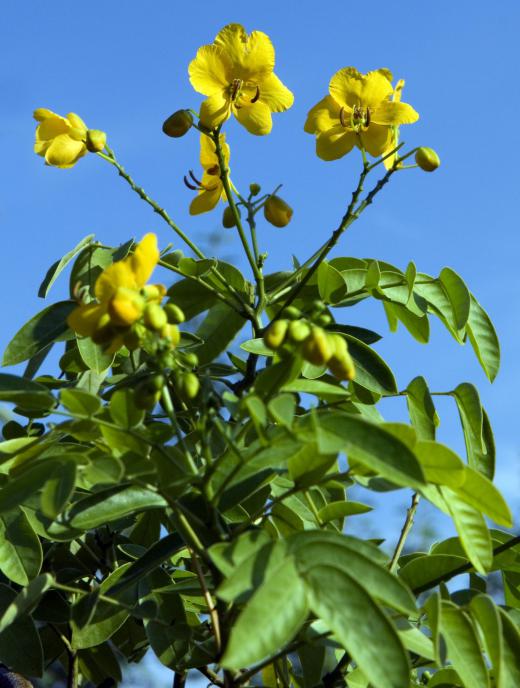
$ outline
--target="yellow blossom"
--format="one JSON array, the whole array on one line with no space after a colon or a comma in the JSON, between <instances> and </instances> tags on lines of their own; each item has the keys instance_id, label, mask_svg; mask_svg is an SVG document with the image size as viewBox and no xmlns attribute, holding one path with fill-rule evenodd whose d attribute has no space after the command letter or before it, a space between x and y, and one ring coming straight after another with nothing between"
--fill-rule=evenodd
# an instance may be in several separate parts
<instances>
[{"instance_id":1,"label":"yellow blossom","mask_svg":"<svg viewBox=\"0 0 520 688\"><path fill-rule=\"evenodd\" d=\"M65 118L45 108L39 108L34 111L34 117L38 123L34 148L35 153L44 157L47 164L53 166L61 168L70 168L85 154L90 146L87 127L81 118L74 113L69 113ZM104 147L105 134L103 132L95 131L96 142L99 150L102 141Z\"/></svg>"},{"instance_id":2,"label":"yellow blossom","mask_svg":"<svg viewBox=\"0 0 520 688\"><path fill-rule=\"evenodd\" d=\"M147 233L131 255L120 261L115 262L104 270L95 283L94 292L96 301L78 306L69 316L67 321L69 326L80 335L101 339L100 332L107 331L106 339L111 342L110 350L115 351L123 345L123 340L128 328L141 318L146 304L146 293L141 293L159 260L156 234ZM164 289L157 285L163 296Z\"/></svg>"},{"instance_id":3,"label":"yellow blossom","mask_svg":"<svg viewBox=\"0 0 520 688\"><path fill-rule=\"evenodd\" d=\"M271 112L283 112L293 105L294 96L274 73L275 57L274 48L268 36L261 31L254 31L248 35L241 24L229 24L218 33L213 44L202 46L189 66L190 80L195 90L208 97L202 104L200 112L200 120L203 125L212 130L230 117L232 112L240 122L251 134L264 135L270 133L272 126Z\"/></svg>"},{"instance_id":4,"label":"yellow blossom","mask_svg":"<svg viewBox=\"0 0 520 688\"><path fill-rule=\"evenodd\" d=\"M399 142L399 126L393 126L391 132L388 148L383 154L389 153L397 147ZM392 96L392 101L396 102L400 102L402 93L405 83L404 79L400 79L396 84ZM391 169L395 163L399 151L391 153L388 157L384 157L383 163L387 169ZM402 163L398 163L396 167L402 167Z\"/></svg>"},{"instance_id":5,"label":"yellow blossom","mask_svg":"<svg viewBox=\"0 0 520 688\"><path fill-rule=\"evenodd\" d=\"M325 160L335 160L350 152L354 146L362 147L375 158L390 150L396 126L416 122L420 116L411 106L398 99L390 100L394 90L391 83L392 75L387 69L381 69L361 75L354 67L347 67L338 71L332 78L329 85L329 94L312 108L308 114L304 129L309 133L316 134L316 151L318 156Z\"/></svg>"},{"instance_id":6,"label":"yellow blossom","mask_svg":"<svg viewBox=\"0 0 520 688\"><path fill-rule=\"evenodd\" d=\"M189 211L191 215L195 215L210 211L216 206L220 198L225 201L226 197L220 176L221 172L216 152L215 144L211 138L206 135L201 135L200 142L200 162L203 168L202 180L200 182L192 174L192 179L198 186L194 186L187 182L188 187L198 191L198 195L191 202ZM224 134L220 134L219 139L222 150L224 160L227 168L229 163L230 153L229 147L226 142Z\"/></svg>"}]
</instances>

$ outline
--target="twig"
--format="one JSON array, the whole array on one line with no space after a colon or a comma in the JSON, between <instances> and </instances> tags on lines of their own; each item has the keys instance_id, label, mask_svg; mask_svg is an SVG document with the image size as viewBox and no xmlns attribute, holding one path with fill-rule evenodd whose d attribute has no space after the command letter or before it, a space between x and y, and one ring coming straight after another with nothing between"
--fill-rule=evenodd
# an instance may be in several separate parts
<instances>
[{"instance_id":1,"label":"twig","mask_svg":"<svg viewBox=\"0 0 520 688\"><path fill-rule=\"evenodd\" d=\"M200 562L197 556L193 550L189 550L191 555L192 561L194 565L196 574L198 578L208 609L211 621L217 652L220 656L222 645L222 641L220 629L220 622L216 606L207 586Z\"/></svg>"},{"instance_id":2,"label":"twig","mask_svg":"<svg viewBox=\"0 0 520 688\"><path fill-rule=\"evenodd\" d=\"M218 675L206 666L202 667L197 667L197 670L211 682L211 684L218 686L223 688L224 682Z\"/></svg>"},{"instance_id":3,"label":"twig","mask_svg":"<svg viewBox=\"0 0 520 688\"><path fill-rule=\"evenodd\" d=\"M418 493L414 493L412 497L411 504L407 511L405 520L397 543L389 565L389 570L393 573L397 566L398 560L401 555L403 549L407 538L413 526L414 518L420 500L420 496Z\"/></svg>"}]
</instances>

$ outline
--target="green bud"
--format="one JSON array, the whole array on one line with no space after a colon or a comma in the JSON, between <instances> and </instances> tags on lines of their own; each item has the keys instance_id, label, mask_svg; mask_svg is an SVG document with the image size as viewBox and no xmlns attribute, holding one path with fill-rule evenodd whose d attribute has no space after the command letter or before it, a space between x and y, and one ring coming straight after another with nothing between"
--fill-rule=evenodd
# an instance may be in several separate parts
<instances>
[{"instance_id":1,"label":"green bud","mask_svg":"<svg viewBox=\"0 0 520 688\"><path fill-rule=\"evenodd\" d=\"M301 310L294 306L288 306L288 307L284 309L283 313L284 317L288 318L290 320L295 320L300 319L302 315Z\"/></svg>"},{"instance_id":2,"label":"green bud","mask_svg":"<svg viewBox=\"0 0 520 688\"><path fill-rule=\"evenodd\" d=\"M422 147L417 150L415 155L415 159L416 163L422 170L427 172L431 172L437 169L440 165L440 159L437 153L431 148L426 147Z\"/></svg>"},{"instance_id":3,"label":"green bud","mask_svg":"<svg viewBox=\"0 0 520 688\"><path fill-rule=\"evenodd\" d=\"M282 346L286 336L288 327L288 321L284 319L277 320L271 324L265 333L263 339L266 346L271 349L275 350Z\"/></svg>"},{"instance_id":4,"label":"green bud","mask_svg":"<svg viewBox=\"0 0 520 688\"><path fill-rule=\"evenodd\" d=\"M328 339L327 335L323 329L319 327L314 327L307 339L303 342L302 352L303 356L306 360L314 365L322 365L327 363L331 357L333 352Z\"/></svg>"},{"instance_id":5,"label":"green bud","mask_svg":"<svg viewBox=\"0 0 520 688\"><path fill-rule=\"evenodd\" d=\"M264 207L264 216L267 221L276 227L285 227L291 220L293 213L292 208L282 199L278 196L272 195L266 200Z\"/></svg>"},{"instance_id":6,"label":"green bud","mask_svg":"<svg viewBox=\"0 0 520 688\"><path fill-rule=\"evenodd\" d=\"M180 331L176 325L167 323L161 330L161 336L164 338L169 340L172 347L175 348L178 344L180 340Z\"/></svg>"},{"instance_id":7,"label":"green bud","mask_svg":"<svg viewBox=\"0 0 520 688\"><path fill-rule=\"evenodd\" d=\"M328 366L333 375L340 380L353 380L355 376L355 366L349 352L346 340L339 334L334 333L327 336L333 352L331 357L328 362Z\"/></svg>"},{"instance_id":8,"label":"green bud","mask_svg":"<svg viewBox=\"0 0 520 688\"><path fill-rule=\"evenodd\" d=\"M163 375L161 374L156 374L149 379L149 383L151 386L155 391L159 390L163 390L162 389L165 383L165 379Z\"/></svg>"},{"instance_id":9,"label":"green bud","mask_svg":"<svg viewBox=\"0 0 520 688\"><path fill-rule=\"evenodd\" d=\"M86 136L86 146L88 151L94 153L103 151L105 147L106 143L106 133L99 130L88 130Z\"/></svg>"},{"instance_id":10,"label":"green bud","mask_svg":"<svg viewBox=\"0 0 520 688\"><path fill-rule=\"evenodd\" d=\"M222 225L226 228L231 228L237 225L234 213L232 208L229 205L224 208L222 219ZM238 214L240 218L240 211L238 207L237 208Z\"/></svg>"},{"instance_id":11,"label":"green bud","mask_svg":"<svg viewBox=\"0 0 520 688\"><path fill-rule=\"evenodd\" d=\"M290 322L288 329L288 336L293 342L298 343L303 342L310 335L311 331L310 325L306 321L302 320L297 320Z\"/></svg>"},{"instance_id":12,"label":"green bud","mask_svg":"<svg viewBox=\"0 0 520 688\"><path fill-rule=\"evenodd\" d=\"M318 316L315 319L316 324L317 324L324 327L332 323L332 318L330 314L326 313L323 313Z\"/></svg>"},{"instance_id":13,"label":"green bud","mask_svg":"<svg viewBox=\"0 0 520 688\"><path fill-rule=\"evenodd\" d=\"M322 311L326 309L326 304L321 300L320 299L316 299L311 302L311 309L317 313L321 313Z\"/></svg>"},{"instance_id":14,"label":"green bud","mask_svg":"<svg viewBox=\"0 0 520 688\"><path fill-rule=\"evenodd\" d=\"M195 374L191 372L188 372L181 377L179 381L179 392L182 397L186 399L192 400L198 395L200 388L200 384L199 380Z\"/></svg>"},{"instance_id":15,"label":"green bud","mask_svg":"<svg viewBox=\"0 0 520 688\"><path fill-rule=\"evenodd\" d=\"M191 368L193 368L197 367L199 363L199 359L197 355L195 353L191 352L186 352L183 357L183 361L185 365Z\"/></svg>"},{"instance_id":16,"label":"green bud","mask_svg":"<svg viewBox=\"0 0 520 688\"><path fill-rule=\"evenodd\" d=\"M177 111L165 120L162 127L162 131L169 137L178 138L185 135L193 125L193 117L189 111L183 109Z\"/></svg>"},{"instance_id":17,"label":"green bud","mask_svg":"<svg viewBox=\"0 0 520 688\"><path fill-rule=\"evenodd\" d=\"M164 310L167 316L168 323L173 324L179 324L185 322L185 315L181 308L173 303L168 303L164 306Z\"/></svg>"},{"instance_id":18,"label":"green bud","mask_svg":"<svg viewBox=\"0 0 520 688\"><path fill-rule=\"evenodd\" d=\"M160 331L168 322L167 314L159 304L153 302L147 304L144 311L144 322L147 327L155 331Z\"/></svg>"},{"instance_id":19,"label":"green bud","mask_svg":"<svg viewBox=\"0 0 520 688\"><path fill-rule=\"evenodd\" d=\"M258 195L260 193L261 189L260 185L256 183L251 183L249 187L251 195L254 196Z\"/></svg>"}]
</instances>

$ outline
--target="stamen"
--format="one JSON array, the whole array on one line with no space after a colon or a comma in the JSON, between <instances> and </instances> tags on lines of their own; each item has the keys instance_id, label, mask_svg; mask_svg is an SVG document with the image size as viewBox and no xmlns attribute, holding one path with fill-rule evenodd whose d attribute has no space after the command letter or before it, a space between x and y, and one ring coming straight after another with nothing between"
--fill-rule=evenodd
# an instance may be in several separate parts
<instances>
[{"instance_id":1,"label":"stamen","mask_svg":"<svg viewBox=\"0 0 520 688\"><path fill-rule=\"evenodd\" d=\"M233 102L235 100L242 85L242 80L240 79L234 79L231 84L231 86L230 97Z\"/></svg>"},{"instance_id":2,"label":"stamen","mask_svg":"<svg viewBox=\"0 0 520 688\"><path fill-rule=\"evenodd\" d=\"M344 107L341 107L339 114L339 116L340 122L343 127L347 127L347 123L345 119L345 111Z\"/></svg>"},{"instance_id":3,"label":"stamen","mask_svg":"<svg viewBox=\"0 0 520 688\"><path fill-rule=\"evenodd\" d=\"M189 170L189 175L194 182L200 187L202 184L202 182L198 179L195 176L192 170Z\"/></svg>"},{"instance_id":4,"label":"stamen","mask_svg":"<svg viewBox=\"0 0 520 688\"><path fill-rule=\"evenodd\" d=\"M370 108L367 108L366 111L365 123L365 127L367 127L370 125L371 117L370 112Z\"/></svg>"},{"instance_id":5,"label":"stamen","mask_svg":"<svg viewBox=\"0 0 520 688\"><path fill-rule=\"evenodd\" d=\"M260 96L260 90L258 84L256 87L256 91L255 95L251 100L250 102L253 103L257 102Z\"/></svg>"},{"instance_id":6,"label":"stamen","mask_svg":"<svg viewBox=\"0 0 520 688\"><path fill-rule=\"evenodd\" d=\"M207 169L206 172L210 175L217 176L215 175L220 175L220 168L218 164L215 164L215 165Z\"/></svg>"},{"instance_id":7,"label":"stamen","mask_svg":"<svg viewBox=\"0 0 520 688\"><path fill-rule=\"evenodd\" d=\"M188 181L187 176L184 176L183 179L184 183L188 189L195 191L198 191L198 187L193 185Z\"/></svg>"}]
</instances>

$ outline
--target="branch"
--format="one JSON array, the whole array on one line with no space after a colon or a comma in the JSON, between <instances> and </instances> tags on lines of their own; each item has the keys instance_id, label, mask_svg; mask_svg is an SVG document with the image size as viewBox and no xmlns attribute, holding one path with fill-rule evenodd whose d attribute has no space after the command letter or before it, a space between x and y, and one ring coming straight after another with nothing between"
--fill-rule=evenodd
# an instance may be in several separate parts
<instances>
[{"instance_id":1,"label":"branch","mask_svg":"<svg viewBox=\"0 0 520 688\"><path fill-rule=\"evenodd\" d=\"M406 517L395 549L389 565L389 570L393 573L396 569L398 560L401 555L403 549L407 538L413 526L414 518L420 499L420 495L417 493L413 493L411 504L407 512Z\"/></svg>"}]
</instances>

